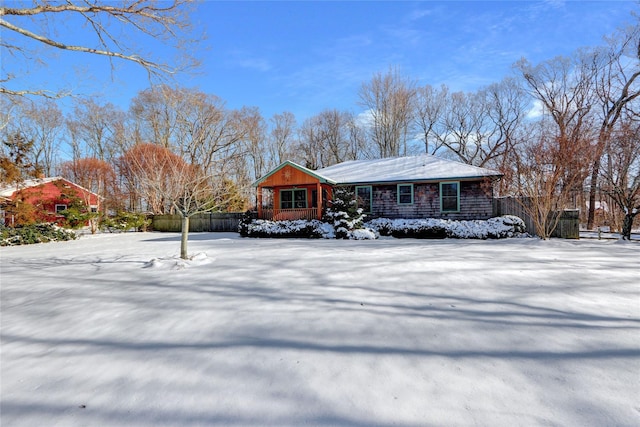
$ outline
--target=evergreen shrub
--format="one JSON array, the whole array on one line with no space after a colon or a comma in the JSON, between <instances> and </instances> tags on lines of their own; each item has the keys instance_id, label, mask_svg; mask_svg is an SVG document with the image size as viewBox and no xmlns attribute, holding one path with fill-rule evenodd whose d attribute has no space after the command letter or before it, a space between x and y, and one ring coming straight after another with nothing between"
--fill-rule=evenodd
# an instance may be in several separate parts
<instances>
[{"instance_id":1,"label":"evergreen shrub","mask_svg":"<svg viewBox=\"0 0 640 427\"><path fill-rule=\"evenodd\" d=\"M62 228L53 224L42 223L15 227L16 228L0 226L0 246L10 246L43 243L54 241L64 241L75 240L78 235L72 231Z\"/></svg>"}]
</instances>

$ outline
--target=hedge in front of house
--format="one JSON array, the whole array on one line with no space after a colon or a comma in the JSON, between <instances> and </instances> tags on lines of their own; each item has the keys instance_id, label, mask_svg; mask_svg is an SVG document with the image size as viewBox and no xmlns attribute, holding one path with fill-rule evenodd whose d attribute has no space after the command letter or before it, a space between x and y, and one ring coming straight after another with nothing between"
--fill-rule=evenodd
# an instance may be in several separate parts
<instances>
[{"instance_id":1,"label":"hedge in front of house","mask_svg":"<svg viewBox=\"0 0 640 427\"><path fill-rule=\"evenodd\" d=\"M394 219L380 218L372 220L363 225L378 232L383 236L392 236L398 238L415 238L432 239L455 238L480 239L517 237L525 233L525 225L523 220L518 217L510 215L500 216L486 220L451 220L430 218L426 219Z\"/></svg>"},{"instance_id":2,"label":"hedge in front of house","mask_svg":"<svg viewBox=\"0 0 640 427\"><path fill-rule=\"evenodd\" d=\"M277 237L286 238L331 238L335 237L333 227L328 224L318 220L297 220L283 221L253 220L250 219L241 221L239 228L240 236L247 237Z\"/></svg>"},{"instance_id":3,"label":"hedge in front of house","mask_svg":"<svg viewBox=\"0 0 640 427\"><path fill-rule=\"evenodd\" d=\"M0 228L0 246L11 246L50 242L55 241L63 241L74 240L77 238L77 234L70 230L65 229L52 224L43 223L39 224L27 225L13 228L2 226Z\"/></svg>"},{"instance_id":4,"label":"hedge in front of house","mask_svg":"<svg viewBox=\"0 0 640 427\"><path fill-rule=\"evenodd\" d=\"M526 235L524 222L518 217L508 215L485 220L476 220L462 221L438 219L392 219L380 218L372 220L364 224L364 228L348 231L348 239L376 239L379 235L400 238L442 239L447 238L485 239L498 239ZM240 223L239 232L244 237L286 237L309 238L336 238L334 225L316 220L271 221L263 220L256 220L248 217Z\"/></svg>"}]
</instances>

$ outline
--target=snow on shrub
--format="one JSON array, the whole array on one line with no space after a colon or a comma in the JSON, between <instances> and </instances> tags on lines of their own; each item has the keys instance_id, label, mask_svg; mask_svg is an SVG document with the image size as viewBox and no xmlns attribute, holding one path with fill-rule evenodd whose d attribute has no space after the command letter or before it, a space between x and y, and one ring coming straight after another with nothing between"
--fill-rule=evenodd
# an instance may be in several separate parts
<instances>
[{"instance_id":1,"label":"snow on shrub","mask_svg":"<svg viewBox=\"0 0 640 427\"><path fill-rule=\"evenodd\" d=\"M254 220L247 221L239 227L240 234L244 237L280 237L315 238L332 239L336 238L336 231L333 225L328 223L317 220L299 220L281 221ZM359 229L346 231L346 238L353 240L361 240L374 239L378 238L379 234L373 230L363 228Z\"/></svg>"},{"instance_id":2,"label":"snow on shrub","mask_svg":"<svg viewBox=\"0 0 640 427\"><path fill-rule=\"evenodd\" d=\"M521 218L509 215L483 220L474 220L460 221L441 219L395 219L379 218L367 222L365 226L374 230L385 236L440 239L445 238L468 238L479 239L515 237L525 232L525 225Z\"/></svg>"},{"instance_id":3,"label":"snow on shrub","mask_svg":"<svg viewBox=\"0 0 640 427\"><path fill-rule=\"evenodd\" d=\"M253 220L242 225L239 231L243 237L290 237L313 238L335 238L335 233L333 227L329 224L316 220L309 221L305 220L275 221L259 220Z\"/></svg>"},{"instance_id":4,"label":"snow on shrub","mask_svg":"<svg viewBox=\"0 0 640 427\"><path fill-rule=\"evenodd\" d=\"M362 223L365 216L362 209L357 207L357 200L353 188L349 187L340 187L335 189L331 206L327 211L326 216L333 224L335 231L335 237L341 239L351 239L362 240L354 236L353 232L362 228ZM366 234L356 233L356 236L363 236Z\"/></svg>"},{"instance_id":5,"label":"snow on shrub","mask_svg":"<svg viewBox=\"0 0 640 427\"><path fill-rule=\"evenodd\" d=\"M355 240L377 239L380 235L397 237L426 238L467 238L479 239L517 237L525 232L524 222L520 218L513 216L503 216L485 220L458 221L441 219L391 219L381 218L372 220L364 224L364 228L349 230L342 230L344 238ZM252 220L244 222L239 229L240 233L243 237L278 237L323 238L328 239L337 238L336 230L332 224L315 220L270 221L266 220Z\"/></svg>"},{"instance_id":6,"label":"snow on shrub","mask_svg":"<svg viewBox=\"0 0 640 427\"><path fill-rule=\"evenodd\" d=\"M348 232L348 239L353 240L372 240L376 239L380 236L376 231L369 228L362 228L358 229L352 230Z\"/></svg>"}]
</instances>

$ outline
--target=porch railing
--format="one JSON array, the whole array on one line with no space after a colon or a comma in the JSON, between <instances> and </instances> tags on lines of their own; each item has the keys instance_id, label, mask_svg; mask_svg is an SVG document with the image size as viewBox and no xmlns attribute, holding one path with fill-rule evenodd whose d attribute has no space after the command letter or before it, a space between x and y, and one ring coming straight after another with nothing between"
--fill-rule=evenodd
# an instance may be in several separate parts
<instances>
[{"instance_id":1,"label":"porch railing","mask_svg":"<svg viewBox=\"0 0 640 427\"><path fill-rule=\"evenodd\" d=\"M286 209L274 209L262 208L262 214L261 219L277 221L288 220L296 220L301 219L308 220L317 219L318 209L316 208L308 208Z\"/></svg>"}]
</instances>

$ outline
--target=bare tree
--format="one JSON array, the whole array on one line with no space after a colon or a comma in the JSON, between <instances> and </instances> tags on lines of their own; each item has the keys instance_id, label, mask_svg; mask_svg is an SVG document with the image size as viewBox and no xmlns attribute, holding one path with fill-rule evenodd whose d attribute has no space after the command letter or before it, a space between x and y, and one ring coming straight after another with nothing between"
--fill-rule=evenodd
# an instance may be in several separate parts
<instances>
[{"instance_id":1,"label":"bare tree","mask_svg":"<svg viewBox=\"0 0 640 427\"><path fill-rule=\"evenodd\" d=\"M251 174L250 179L255 180L261 177L267 170L267 125L258 108L248 108L244 110L244 123L246 127L244 142L245 148L242 150L247 153L247 156L237 156L244 160L246 172Z\"/></svg>"},{"instance_id":2,"label":"bare tree","mask_svg":"<svg viewBox=\"0 0 640 427\"><path fill-rule=\"evenodd\" d=\"M108 162L112 162L124 152L125 143L124 138L124 130L126 118L125 113L110 103L100 103L94 99L85 99L77 98L72 118L67 121L67 126L71 141L70 141L74 159L91 157Z\"/></svg>"},{"instance_id":3,"label":"bare tree","mask_svg":"<svg viewBox=\"0 0 640 427\"><path fill-rule=\"evenodd\" d=\"M121 195L118 186L115 172L111 164L105 161L94 158L84 158L63 162L60 166L60 172L63 177L91 191L99 196L100 204L99 211L104 213L110 210L122 210ZM84 200L88 206L88 200Z\"/></svg>"},{"instance_id":4,"label":"bare tree","mask_svg":"<svg viewBox=\"0 0 640 427\"><path fill-rule=\"evenodd\" d=\"M416 98L415 127L425 145L425 153L435 155L443 146L443 136L447 133L444 127L444 115L448 106L449 98L449 88L445 85L441 85L440 90L428 85L423 87L418 88L416 92Z\"/></svg>"},{"instance_id":5,"label":"bare tree","mask_svg":"<svg viewBox=\"0 0 640 427\"><path fill-rule=\"evenodd\" d=\"M30 139L34 141L33 153L35 166L46 176L51 176L57 161L57 155L59 151L60 144L60 140L64 126L64 120L63 115L56 103L48 99L34 100L36 101L23 100L20 103L20 117L18 125L23 133Z\"/></svg>"},{"instance_id":6,"label":"bare tree","mask_svg":"<svg viewBox=\"0 0 640 427\"><path fill-rule=\"evenodd\" d=\"M448 87L443 85L439 90L427 85L418 89L414 126L419 137L425 142L425 152L454 158L465 163L483 167L502 168L510 150L514 149L517 140L516 136L524 118L526 107L524 100L526 96L514 78L507 78L500 82L471 93L458 92L450 93Z\"/></svg>"},{"instance_id":7,"label":"bare tree","mask_svg":"<svg viewBox=\"0 0 640 427\"><path fill-rule=\"evenodd\" d=\"M140 144L129 150L123 158L121 166L124 172L136 183L136 187L149 201L150 208L157 212L177 212L181 218L181 245L180 258L188 259L188 244L189 220L194 215L216 210L228 203L233 194L229 194L229 189L234 190L225 181L218 176L212 176L197 165L190 164L166 148L153 144Z\"/></svg>"},{"instance_id":8,"label":"bare tree","mask_svg":"<svg viewBox=\"0 0 640 427\"><path fill-rule=\"evenodd\" d=\"M607 146L604 162L606 166L601 171L604 191L609 194L616 205L624 214L624 220L622 230L622 238L630 240L630 236L634 219L640 211L640 124L627 119L624 126L612 134Z\"/></svg>"},{"instance_id":9,"label":"bare tree","mask_svg":"<svg viewBox=\"0 0 640 427\"><path fill-rule=\"evenodd\" d=\"M130 107L130 113L133 119L135 128L134 132L136 143L142 143L146 141L150 141L163 147L170 148L174 145L173 137L177 130L178 122L177 111L179 108L176 104L180 103L175 99L180 92L164 85L158 85L140 92L132 99Z\"/></svg>"},{"instance_id":10,"label":"bare tree","mask_svg":"<svg viewBox=\"0 0 640 427\"><path fill-rule=\"evenodd\" d=\"M347 113L346 125L348 136L347 135L348 141L345 155L347 159L353 160L365 158L369 158L370 157L367 145L366 136L366 132L361 124L358 117L350 113Z\"/></svg>"},{"instance_id":11,"label":"bare tree","mask_svg":"<svg viewBox=\"0 0 640 427\"><path fill-rule=\"evenodd\" d=\"M16 108L17 108L15 100L9 97L0 96L0 132L4 131L11 122L13 117L14 117Z\"/></svg>"},{"instance_id":12,"label":"bare tree","mask_svg":"<svg viewBox=\"0 0 640 427\"><path fill-rule=\"evenodd\" d=\"M542 104L544 109L544 117L550 119L554 125L555 140L559 145L559 152L570 152L582 146L586 151L593 139L591 117L591 110L594 103L593 80L594 72L583 53L579 52L571 57L557 57L534 66L523 59L516 64L516 69L520 72L526 83L531 96ZM582 167L581 161L576 167Z\"/></svg>"},{"instance_id":13,"label":"bare tree","mask_svg":"<svg viewBox=\"0 0 640 427\"><path fill-rule=\"evenodd\" d=\"M127 151L118 161L119 174L126 180L131 199L141 199L142 210L154 214L169 214L172 207L170 201L166 199L165 195L174 192L173 171L183 169L185 161L168 149L155 144L146 143L136 145Z\"/></svg>"},{"instance_id":14,"label":"bare tree","mask_svg":"<svg viewBox=\"0 0 640 427\"><path fill-rule=\"evenodd\" d=\"M354 132L355 120L352 114L333 109L324 111L308 119L304 122L300 132L299 149L303 156L303 161L308 167L315 169L328 166L350 160L355 160L360 154L359 140Z\"/></svg>"},{"instance_id":15,"label":"bare tree","mask_svg":"<svg viewBox=\"0 0 640 427\"><path fill-rule=\"evenodd\" d=\"M187 0L122 0L107 2L93 0L77 1L69 0L64 2L34 1L30 3L18 2L16 7L0 6L0 27L4 29L0 48L17 60L33 61L35 57L43 62L44 55L35 50L34 46L50 50L79 52L101 56L112 60L122 60L141 65L152 77L170 74L195 63L185 53L184 44L189 42L191 2ZM175 48L182 60L169 63L145 55L135 41L146 38L159 40ZM44 88L25 88L11 87L15 76L9 73L1 82L0 94L13 95L37 95L51 97L59 97L68 93L52 92ZM84 28L79 40L68 40L58 35L60 26L66 23L73 23L78 28ZM115 65L111 62L112 71Z\"/></svg>"},{"instance_id":16,"label":"bare tree","mask_svg":"<svg viewBox=\"0 0 640 427\"><path fill-rule=\"evenodd\" d=\"M455 92L450 95L449 106L444 117L444 123L446 131L442 143L449 151L455 154L456 158L464 163L483 166L485 160L482 156L486 140L491 139L492 134L496 130L485 126L488 119L488 109L482 93L473 93Z\"/></svg>"},{"instance_id":17,"label":"bare tree","mask_svg":"<svg viewBox=\"0 0 640 427\"><path fill-rule=\"evenodd\" d=\"M268 152L263 154L268 156L270 160L269 168L275 167L289 158L292 154L291 152L295 143L296 121L294 114L286 111L281 114L274 114L270 121L272 125L270 135Z\"/></svg>"},{"instance_id":18,"label":"bare tree","mask_svg":"<svg viewBox=\"0 0 640 427\"><path fill-rule=\"evenodd\" d=\"M167 148L176 153L190 164L197 164L209 173L220 161L237 154L248 131L246 116L251 114L248 110L236 111L226 109L224 101L216 96L207 94L195 89L175 88L164 85L159 85L143 91L134 99L131 111L136 123L139 142L152 142Z\"/></svg>"},{"instance_id":19,"label":"bare tree","mask_svg":"<svg viewBox=\"0 0 640 427\"><path fill-rule=\"evenodd\" d=\"M486 144L483 149L481 166L493 166L500 169L508 155L504 155L516 149L520 140L523 121L528 110L528 103L524 92L517 79L509 77L498 83L489 86L481 91L484 97L484 101L487 106L487 113L492 130Z\"/></svg>"},{"instance_id":20,"label":"bare tree","mask_svg":"<svg viewBox=\"0 0 640 427\"><path fill-rule=\"evenodd\" d=\"M410 126L413 118L416 94L416 86L413 80L403 77L393 68L384 74L380 73L375 74L371 81L362 85L359 92L360 105L366 109L370 115L370 124L369 128L371 141L377 147L379 157L390 157L408 154L407 144Z\"/></svg>"},{"instance_id":21,"label":"bare tree","mask_svg":"<svg viewBox=\"0 0 640 427\"><path fill-rule=\"evenodd\" d=\"M321 137L319 127L319 121L317 116L306 119L298 130L298 146L296 160L303 164L306 167L312 170L315 170L323 167L323 154Z\"/></svg>"},{"instance_id":22,"label":"bare tree","mask_svg":"<svg viewBox=\"0 0 640 427\"><path fill-rule=\"evenodd\" d=\"M266 172L269 161L268 157L267 124L257 107L244 107L238 113L240 141L225 151L227 156L226 161L217 163L225 170L223 181L227 183L230 193L233 186L236 190L237 196L229 206L233 206L235 210L243 210L247 208L248 201L255 198L255 192L251 184Z\"/></svg>"},{"instance_id":23,"label":"bare tree","mask_svg":"<svg viewBox=\"0 0 640 427\"><path fill-rule=\"evenodd\" d=\"M634 108L636 112L640 112L638 101L640 94L640 26L633 26L623 29L609 39L607 47L594 49L589 53L594 71L594 81L598 107L597 118L599 125L596 148L592 165L589 187L589 202L587 224L587 229L592 229L594 225L596 202L595 204L602 157L613 134L616 125L621 119L625 108Z\"/></svg>"},{"instance_id":24,"label":"bare tree","mask_svg":"<svg viewBox=\"0 0 640 427\"><path fill-rule=\"evenodd\" d=\"M532 219L538 235L544 239L549 238L555 229L561 217L561 213L566 207L576 186L580 186L584 179L584 172L588 167L590 157L586 151L589 143L577 144L570 144L559 141L554 124L548 121L540 121L529 126L528 131L530 138L518 151L513 153L516 166L515 183L516 193L523 208Z\"/></svg>"}]
</instances>

